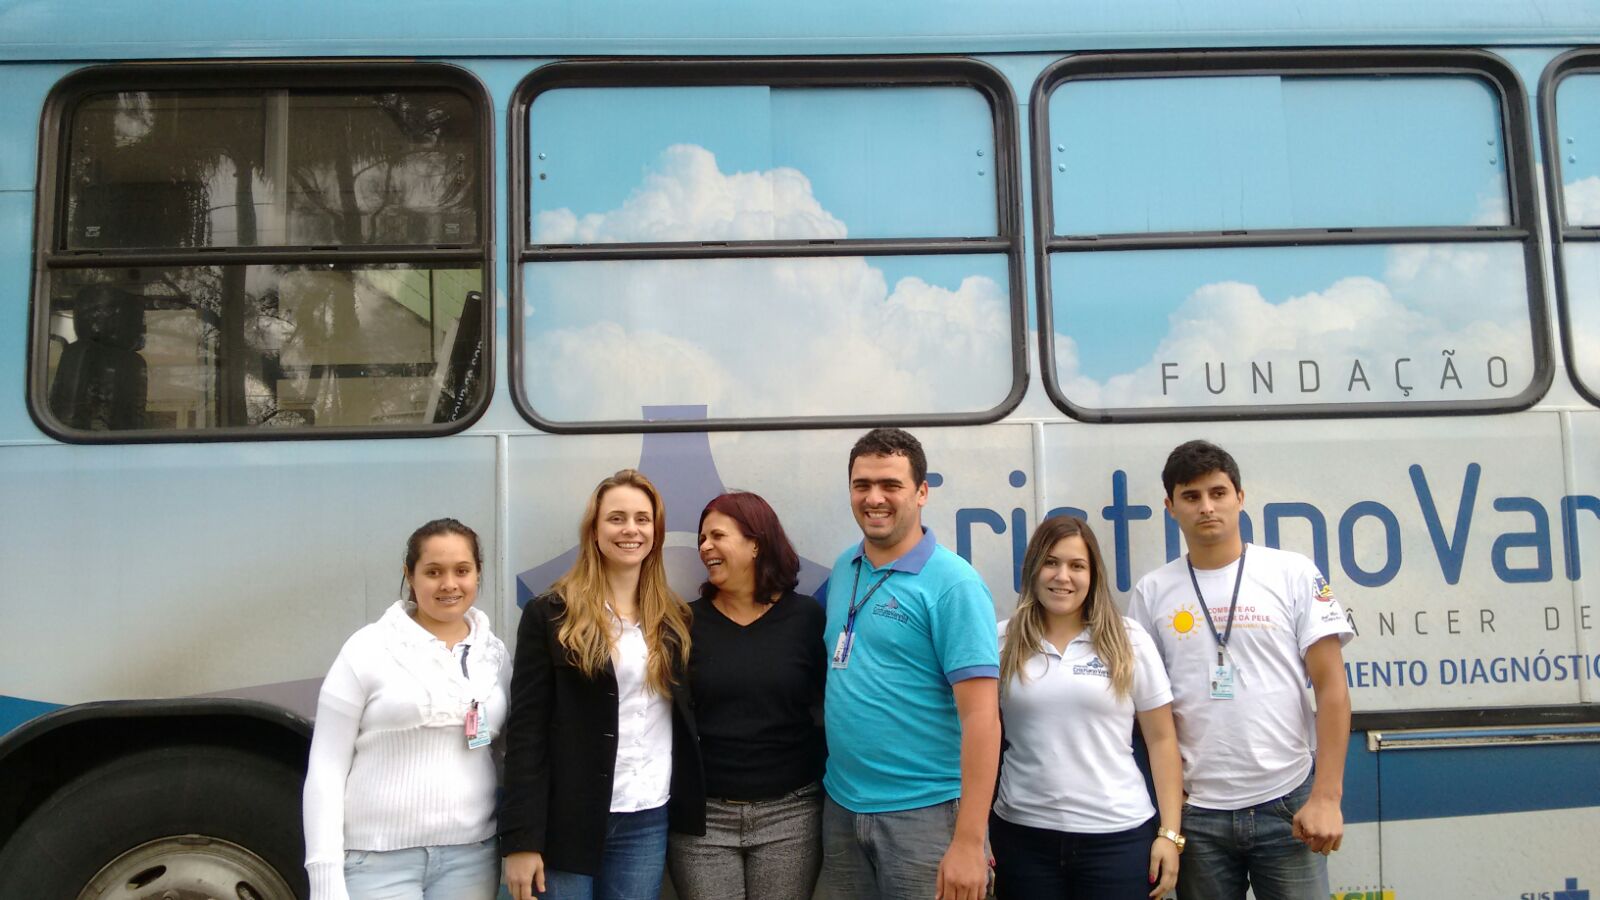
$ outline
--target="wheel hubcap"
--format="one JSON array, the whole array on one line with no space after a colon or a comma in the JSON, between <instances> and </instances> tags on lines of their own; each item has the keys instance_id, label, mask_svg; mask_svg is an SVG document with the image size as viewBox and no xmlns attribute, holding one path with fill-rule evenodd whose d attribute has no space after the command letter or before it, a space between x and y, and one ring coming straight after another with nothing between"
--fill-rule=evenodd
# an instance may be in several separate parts
<instances>
[{"instance_id":1,"label":"wheel hubcap","mask_svg":"<svg viewBox=\"0 0 1600 900\"><path fill-rule=\"evenodd\" d=\"M192 834L157 839L127 851L107 864L83 889L77 900L295 900L293 892L276 870L258 855L236 844L221 839Z\"/></svg>"}]
</instances>

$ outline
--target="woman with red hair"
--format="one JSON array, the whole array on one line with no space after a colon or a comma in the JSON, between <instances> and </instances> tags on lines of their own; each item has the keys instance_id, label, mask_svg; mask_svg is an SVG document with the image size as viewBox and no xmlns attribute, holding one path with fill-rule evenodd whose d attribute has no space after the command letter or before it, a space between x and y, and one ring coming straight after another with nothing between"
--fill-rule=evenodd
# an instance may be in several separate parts
<instances>
[{"instance_id":1,"label":"woman with red hair","mask_svg":"<svg viewBox=\"0 0 1600 900\"><path fill-rule=\"evenodd\" d=\"M682 900L810 900L821 864L821 776L826 752L819 717L826 670L823 642L824 610L813 597L797 593L799 559L774 511L759 495L736 491L715 497L700 514L699 551L708 574L693 608L689 678L704 765L706 793L706 834L671 833L668 858L674 884Z\"/></svg>"}]
</instances>

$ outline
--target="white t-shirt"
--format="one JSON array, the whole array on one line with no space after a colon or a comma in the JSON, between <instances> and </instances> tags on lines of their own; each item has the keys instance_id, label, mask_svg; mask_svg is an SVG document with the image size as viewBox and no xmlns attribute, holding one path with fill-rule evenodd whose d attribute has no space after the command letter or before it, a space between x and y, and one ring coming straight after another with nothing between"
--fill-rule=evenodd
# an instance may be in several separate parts
<instances>
[{"instance_id":1,"label":"white t-shirt","mask_svg":"<svg viewBox=\"0 0 1600 900\"><path fill-rule=\"evenodd\" d=\"M1310 560L1296 553L1251 544L1243 556L1245 568L1226 656L1235 668L1234 699L1211 699L1211 671L1216 662L1217 641L1206 624L1183 556L1141 578L1132 594L1128 613L1153 636L1171 679L1174 715L1189 802L1204 809L1237 810L1281 797L1305 780L1312 766L1315 724L1303 654L1316 641L1336 634L1344 645L1355 635L1330 586ZM1225 633L1237 568L1238 561L1217 570L1194 570L1217 634Z\"/></svg>"},{"instance_id":2,"label":"white t-shirt","mask_svg":"<svg viewBox=\"0 0 1600 900\"><path fill-rule=\"evenodd\" d=\"M1027 679L1014 676L1002 692L1001 707L1007 744L994 810L998 816L1014 824L1063 832L1104 834L1127 830L1146 822L1155 812L1142 775L1133 758L1132 735L1136 711L1149 711L1172 701L1166 672L1150 636L1135 621L1124 619L1134 661L1131 697L1118 697L1112 689L1108 669L1096 654L1087 628L1068 644L1063 654L1046 641L1021 665Z\"/></svg>"}]
</instances>

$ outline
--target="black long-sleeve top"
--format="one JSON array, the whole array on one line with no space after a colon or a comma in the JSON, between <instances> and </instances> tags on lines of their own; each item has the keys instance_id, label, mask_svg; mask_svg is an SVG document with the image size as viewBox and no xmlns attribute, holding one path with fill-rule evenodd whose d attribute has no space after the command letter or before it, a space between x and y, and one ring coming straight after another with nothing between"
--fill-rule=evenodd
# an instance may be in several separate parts
<instances>
[{"instance_id":1,"label":"black long-sleeve top","mask_svg":"<svg viewBox=\"0 0 1600 900\"><path fill-rule=\"evenodd\" d=\"M745 627L731 621L707 599L690 604L694 612L689 677L705 772L707 797L751 801L778 797L821 778L826 751L818 714L823 695L827 661L823 640L825 616L822 606L812 597L790 591L760 617Z\"/></svg>"}]
</instances>

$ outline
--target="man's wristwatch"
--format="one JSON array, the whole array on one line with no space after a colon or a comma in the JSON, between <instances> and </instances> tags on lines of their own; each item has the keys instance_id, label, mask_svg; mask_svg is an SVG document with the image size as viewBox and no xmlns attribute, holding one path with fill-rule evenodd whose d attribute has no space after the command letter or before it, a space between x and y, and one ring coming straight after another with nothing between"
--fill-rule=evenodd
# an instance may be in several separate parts
<instances>
[{"instance_id":1,"label":"man's wristwatch","mask_svg":"<svg viewBox=\"0 0 1600 900\"><path fill-rule=\"evenodd\" d=\"M1161 838L1165 838L1171 841L1175 844L1178 851L1181 855L1187 842L1185 836L1175 831L1158 827L1157 832L1157 836Z\"/></svg>"}]
</instances>

